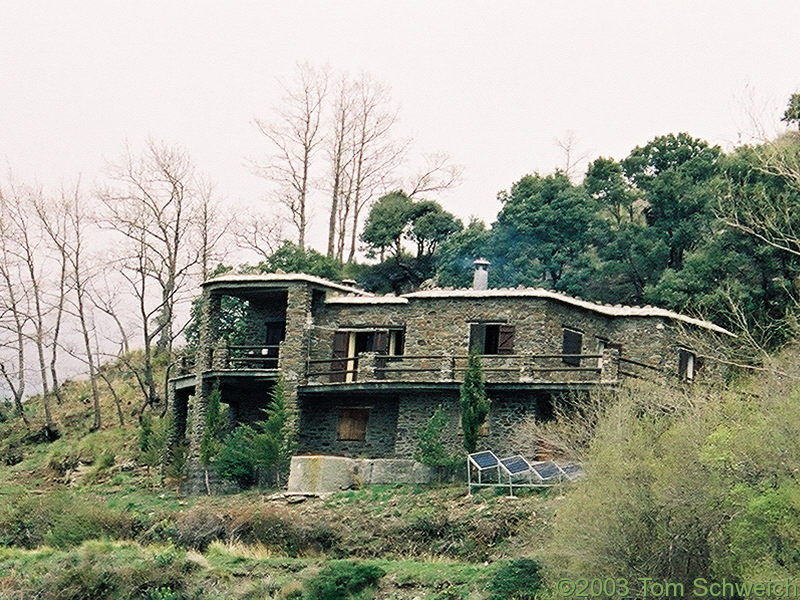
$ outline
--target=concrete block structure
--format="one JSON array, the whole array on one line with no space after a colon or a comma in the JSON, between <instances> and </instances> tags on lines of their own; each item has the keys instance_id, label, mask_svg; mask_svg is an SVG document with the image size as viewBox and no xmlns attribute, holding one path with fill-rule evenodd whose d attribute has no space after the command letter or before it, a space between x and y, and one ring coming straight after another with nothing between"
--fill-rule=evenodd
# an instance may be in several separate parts
<instances>
[{"instance_id":1,"label":"concrete block structure","mask_svg":"<svg viewBox=\"0 0 800 600\"><path fill-rule=\"evenodd\" d=\"M368 459L412 459L420 428L440 405L451 420L445 440L454 451L460 449L459 392L470 348L475 347L481 355L491 408L481 432L481 445L501 453L515 451L508 443L514 426L529 415L547 420L557 395L617 384L629 377L662 379L679 385L720 376L718 366L705 359L697 347L724 343L732 334L713 324L659 308L602 305L537 288L492 289L485 286L486 261L477 264L476 286L471 289L430 289L397 296L376 296L354 287L303 274L227 275L204 281L201 338L190 369L171 380L177 438L189 437L189 474L200 471L198 460L208 394L217 382L235 423L260 419L276 380L282 375L290 401L298 416L298 454L327 455ZM235 328L239 343L230 343Z\"/></svg>"}]
</instances>

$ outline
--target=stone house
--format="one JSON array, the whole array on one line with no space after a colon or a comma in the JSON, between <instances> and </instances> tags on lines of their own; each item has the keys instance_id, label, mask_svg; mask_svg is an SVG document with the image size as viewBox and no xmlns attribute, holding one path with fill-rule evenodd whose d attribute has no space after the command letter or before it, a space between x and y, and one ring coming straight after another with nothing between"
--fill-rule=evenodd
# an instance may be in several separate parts
<instances>
[{"instance_id":1,"label":"stone house","mask_svg":"<svg viewBox=\"0 0 800 600\"><path fill-rule=\"evenodd\" d=\"M416 433L440 404L452 420L446 437L454 450L460 448L459 393L469 348L475 346L481 355L492 410L481 432L481 444L500 453L512 452L508 436L516 423L530 414L545 420L551 413L554 398L562 393L618 384L624 377L656 378L684 384L713 377L718 368L696 348L722 343L732 334L713 324L659 308L614 306L593 303L546 290L530 288L486 289L486 263L476 261L475 281L472 289L429 289L398 296L375 296L353 286L302 274L226 275L203 282L203 324L193 369L170 380L178 435L190 438L189 465L196 464L208 395L216 381L235 421L246 422L259 418L278 375L283 375L289 397L299 413L299 453L368 458L412 458L416 445ZM231 344L226 336L232 301L240 318L239 344ZM191 397L191 430L185 432Z\"/></svg>"}]
</instances>

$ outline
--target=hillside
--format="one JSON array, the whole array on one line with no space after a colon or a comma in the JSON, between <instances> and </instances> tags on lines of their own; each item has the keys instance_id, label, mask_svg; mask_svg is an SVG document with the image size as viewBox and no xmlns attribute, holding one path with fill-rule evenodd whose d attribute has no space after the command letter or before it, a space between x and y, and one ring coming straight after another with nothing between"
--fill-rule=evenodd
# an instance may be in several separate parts
<instances>
[{"instance_id":1,"label":"hillside","mask_svg":"<svg viewBox=\"0 0 800 600\"><path fill-rule=\"evenodd\" d=\"M766 581L800 582L798 483L800 464L800 351L793 348L767 360L759 372L727 386L674 389L648 385L626 388L570 422L562 414L538 433L559 437L583 453L587 477L575 485L509 499L488 489L467 497L465 485L415 486L380 486L344 491L325 498L288 497L275 490L250 491L228 496L180 497L175 479L163 478L149 454L139 449L135 387L112 364L106 373L124 399L126 426L113 425L113 400L103 398L109 416L102 430L89 433L91 408L85 402L87 382L68 383L69 397L60 408L62 438L50 444L26 440L19 419L7 418L0 426L4 458L12 445L23 459L15 464L0 466L0 598L198 599L291 598L532 598L542 575L542 585L535 597L553 597L553 581L592 576L640 581L645 576L690 585L698 576L748 585ZM33 399L30 420L39 423ZM518 588L499 590L501 580Z\"/></svg>"},{"instance_id":2,"label":"hillside","mask_svg":"<svg viewBox=\"0 0 800 600\"><path fill-rule=\"evenodd\" d=\"M349 563L335 562L354 558L362 567L376 566L386 572L378 583L378 597L415 598L482 598L496 570L518 557L537 553L546 542L549 519L563 498L561 489L510 500L489 490L467 497L465 485L420 486L381 486L341 492L326 498L287 498L275 490L251 491L224 497L181 497L176 479L163 477L151 453L140 451L136 385L121 364L105 366L105 374L121 399L126 424L118 425L114 403L106 386L103 402L103 429L90 433L93 415L86 381L70 382L63 387L65 401L57 409L61 438L49 444L36 440L6 408L0 428L1 455L13 464L0 465L0 598L228 598L294 597L327 566L347 570ZM33 434L43 423L37 398L27 405ZM156 418L154 429L157 439L162 425Z\"/></svg>"}]
</instances>

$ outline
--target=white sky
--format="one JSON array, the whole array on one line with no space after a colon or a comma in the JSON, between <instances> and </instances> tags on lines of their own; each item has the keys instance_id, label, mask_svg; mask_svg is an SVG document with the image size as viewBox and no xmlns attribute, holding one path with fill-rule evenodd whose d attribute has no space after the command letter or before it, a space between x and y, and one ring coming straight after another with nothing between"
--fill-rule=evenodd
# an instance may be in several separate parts
<instances>
[{"instance_id":1,"label":"white sky","mask_svg":"<svg viewBox=\"0 0 800 600\"><path fill-rule=\"evenodd\" d=\"M105 160L118 157L127 139L135 149L148 136L183 145L230 203L264 200L268 184L251 174L244 159L268 152L268 144L251 123L255 116L267 118L280 93L275 77L291 78L298 60L329 66L333 71L366 72L389 85L400 108L399 135L413 136L418 152L444 152L464 168L463 184L440 201L463 219L474 213L491 223L499 206L494 196L529 171L547 172L564 161L555 141L573 131L581 151L619 158L658 135L682 131L728 147L751 128L747 112L764 108L763 123L772 129L790 94L800 89L800 1L525 1L270 1L250 2L48 1L0 0L0 166L13 170L16 179L51 186L74 181L80 173L85 184L100 178ZM312 241L321 246L324 208L320 206Z\"/></svg>"}]
</instances>

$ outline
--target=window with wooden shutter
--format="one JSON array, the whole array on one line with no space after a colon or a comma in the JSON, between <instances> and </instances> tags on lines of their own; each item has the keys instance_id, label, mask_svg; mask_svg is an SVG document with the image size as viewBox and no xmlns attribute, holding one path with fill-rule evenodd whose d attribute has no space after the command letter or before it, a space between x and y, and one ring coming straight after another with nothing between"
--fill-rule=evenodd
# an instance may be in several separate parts
<instances>
[{"instance_id":1,"label":"window with wooden shutter","mask_svg":"<svg viewBox=\"0 0 800 600\"><path fill-rule=\"evenodd\" d=\"M580 366L580 358L579 356L582 352L582 342L583 334L577 331L565 328L563 331L562 354L564 355L562 360L566 364L573 366Z\"/></svg>"},{"instance_id":2,"label":"window with wooden shutter","mask_svg":"<svg viewBox=\"0 0 800 600\"><path fill-rule=\"evenodd\" d=\"M337 440L342 441L365 441L369 412L369 408L340 408L338 412L337 433Z\"/></svg>"},{"instance_id":3,"label":"window with wooden shutter","mask_svg":"<svg viewBox=\"0 0 800 600\"><path fill-rule=\"evenodd\" d=\"M487 355L508 354L513 354L514 342L514 326L504 324L492 323L474 323L470 325L470 333L469 350L475 349L479 354Z\"/></svg>"},{"instance_id":4,"label":"window with wooden shutter","mask_svg":"<svg viewBox=\"0 0 800 600\"><path fill-rule=\"evenodd\" d=\"M345 371L348 363L347 358L349 342L350 332L338 331L334 333L333 342L332 358L341 360L334 360L330 362L331 367L330 382L343 382L347 379Z\"/></svg>"},{"instance_id":5,"label":"window with wooden shutter","mask_svg":"<svg viewBox=\"0 0 800 600\"><path fill-rule=\"evenodd\" d=\"M513 354L514 348L514 336L515 328L511 325L499 325L498 330L498 339L497 354L504 355Z\"/></svg>"}]
</instances>

